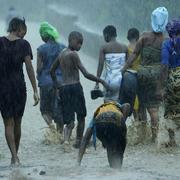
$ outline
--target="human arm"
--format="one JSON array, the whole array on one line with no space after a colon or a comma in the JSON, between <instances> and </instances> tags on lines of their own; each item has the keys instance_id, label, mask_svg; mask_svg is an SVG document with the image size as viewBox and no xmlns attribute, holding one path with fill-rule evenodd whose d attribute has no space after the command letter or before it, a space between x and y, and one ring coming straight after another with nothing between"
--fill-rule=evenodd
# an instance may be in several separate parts
<instances>
[{"instance_id":1,"label":"human arm","mask_svg":"<svg viewBox=\"0 0 180 180\"><path fill-rule=\"evenodd\" d=\"M103 46L100 50L99 55L99 60L97 72L97 77L99 77L100 79L103 70L105 57L104 53L104 49ZM95 89L99 89L99 84L100 83L96 82Z\"/></svg>"},{"instance_id":2,"label":"human arm","mask_svg":"<svg viewBox=\"0 0 180 180\"><path fill-rule=\"evenodd\" d=\"M85 152L87 146L91 138L93 130L91 129L93 128L87 128L86 132L82 140L78 155L78 164L81 165L81 161Z\"/></svg>"},{"instance_id":3,"label":"human arm","mask_svg":"<svg viewBox=\"0 0 180 180\"><path fill-rule=\"evenodd\" d=\"M37 53L37 70L36 71L38 75L41 73L43 65L42 57L38 51Z\"/></svg>"},{"instance_id":4,"label":"human arm","mask_svg":"<svg viewBox=\"0 0 180 180\"><path fill-rule=\"evenodd\" d=\"M98 77L94 76L94 75L89 73L85 68L81 62L79 57L77 53L74 52L72 55L73 57L71 58L73 58L75 63L80 71L81 71L85 78L86 78L92 81L99 82L106 88L110 88L109 87L104 80L103 80Z\"/></svg>"},{"instance_id":5,"label":"human arm","mask_svg":"<svg viewBox=\"0 0 180 180\"><path fill-rule=\"evenodd\" d=\"M37 88L35 77L35 75L31 60L31 58L29 55L25 57L24 60L26 68L27 73L33 89L34 95L34 106L35 106L37 105L39 101L39 97L38 93Z\"/></svg>"},{"instance_id":6,"label":"human arm","mask_svg":"<svg viewBox=\"0 0 180 180\"><path fill-rule=\"evenodd\" d=\"M133 52L131 54L127 55L127 59L125 64L122 70L123 74L125 72L127 68L129 68L139 55L141 50L143 46L143 41L144 41L143 37L141 37L136 44L135 48Z\"/></svg>"}]
</instances>

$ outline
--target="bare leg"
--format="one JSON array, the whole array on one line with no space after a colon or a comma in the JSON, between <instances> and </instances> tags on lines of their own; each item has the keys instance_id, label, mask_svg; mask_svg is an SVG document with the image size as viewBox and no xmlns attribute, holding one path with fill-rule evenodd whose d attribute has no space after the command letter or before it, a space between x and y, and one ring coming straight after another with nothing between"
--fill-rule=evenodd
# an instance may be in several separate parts
<instances>
[{"instance_id":1,"label":"bare leg","mask_svg":"<svg viewBox=\"0 0 180 180\"><path fill-rule=\"evenodd\" d=\"M62 145L63 141L64 143L63 136L64 125L63 121L59 120L61 121L56 122L56 129L60 136L59 138Z\"/></svg>"},{"instance_id":2,"label":"bare leg","mask_svg":"<svg viewBox=\"0 0 180 180\"><path fill-rule=\"evenodd\" d=\"M47 113L43 113L42 116L45 121L50 128L52 125L52 119L51 115Z\"/></svg>"},{"instance_id":3,"label":"bare leg","mask_svg":"<svg viewBox=\"0 0 180 180\"><path fill-rule=\"evenodd\" d=\"M168 129L169 137L169 141L168 145L172 147L175 146L176 146L175 135L174 129Z\"/></svg>"},{"instance_id":4,"label":"bare leg","mask_svg":"<svg viewBox=\"0 0 180 180\"><path fill-rule=\"evenodd\" d=\"M16 152L18 153L19 146L20 142L21 134L21 122L22 118L17 118L19 119L15 119L14 134L15 138Z\"/></svg>"},{"instance_id":5,"label":"bare leg","mask_svg":"<svg viewBox=\"0 0 180 180\"><path fill-rule=\"evenodd\" d=\"M78 163L80 166L81 162L82 159L87 146L91 138L93 130L91 129L93 128L88 128L86 131L85 135L82 140L78 155Z\"/></svg>"},{"instance_id":6,"label":"bare leg","mask_svg":"<svg viewBox=\"0 0 180 180\"><path fill-rule=\"evenodd\" d=\"M139 120L139 114L137 110L133 110L133 114L134 118L135 121Z\"/></svg>"},{"instance_id":7,"label":"bare leg","mask_svg":"<svg viewBox=\"0 0 180 180\"><path fill-rule=\"evenodd\" d=\"M5 135L7 143L11 153L12 158L11 159L11 164L15 164L18 163L19 165L19 160L17 154L16 148L15 137L14 128L15 126L14 119L12 118L8 119L4 119L3 122L4 120L5 131Z\"/></svg>"},{"instance_id":8,"label":"bare leg","mask_svg":"<svg viewBox=\"0 0 180 180\"><path fill-rule=\"evenodd\" d=\"M159 119L158 112L158 108L148 108L148 111L150 115L151 121L152 135L152 142L155 142L157 136Z\"/></svg>"},{"instance_id":9,"label":"bare leg","mask_svg":"<svg viewBox=\"0 0 180 180\"><path fill-rule=\"evenodd\" d=\"M122 105L121 108L123 115L124 119L126 120L130 113L130 104L128 103L126 103Z\"/></svg>"},{"instance_id":10,"label":"bare leg","mask_svg":"<svg viewBox=\"0 0 180 180\"><path fill-rule=\"evenodd\" d=\"M64 131L64 152L70 152L71 151L70 142L69 143L70 139L71 136L72 132L72 131L74 127L74 122L71 123L65 126Z\"/></svg>"},{"instance_id":11,"label":"bare leg","mask_svg":"<svg viewBox=\"0 0 180 180\"><path fill-rule=\"evenodd\" d=\"M69 142L72 132L72 131L74 127L74 122L71 123L65 126L64 131L64 140L65 142Z\"/></svg>"},{"instance_id":12,"label":"bare leg","mask_svg":"<svg viewBox=\"0 0 180 180\"><path fill-rule=\"evenodd\" d=\"M58 132L61 134L63 133L64 124L60 122L61 123L56 123L56 127Z\"/></svg>"},{"instance_id":13,"label":"bare leg","mask_svg":"<svg viewBox=\"0 0 180 180\"><path fill-rule=\"evenodd\" d=\"M139 121L146 122L147 122L147 117L146 108L142 105L140 105L139 110Z\"/></svg>"},{"instance_id":14,"label":"bare leg","mask_svg":"<svg viewBox=\"0 0 180 180\"><path fill-rule=\"evenodd\" d=\"M76 133L76 141L74 145L75 148L79 148L80 146L84 131L85 123L85 118L81 119L78 120L78 121Z\"/></svg>"}]
</instances>

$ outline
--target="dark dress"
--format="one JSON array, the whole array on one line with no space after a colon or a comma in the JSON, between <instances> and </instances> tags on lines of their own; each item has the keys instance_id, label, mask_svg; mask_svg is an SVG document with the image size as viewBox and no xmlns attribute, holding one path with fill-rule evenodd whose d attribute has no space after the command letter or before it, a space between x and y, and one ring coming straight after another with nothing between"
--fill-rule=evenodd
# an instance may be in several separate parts
<instances>
[{"instance_id":1,"label":"dark dress","mask_svg":"<svg viewBox=\"0 0 180 180\"><path fill-rule=\"evenodd\" d=\"M30 56L32 60L32 51L30 45L27 41L22 39L18 39L13 41L8 40L6 37L1 37L0 40L0 108L2 116L4 119L13 118L20 118L23 116L26 100L26 86L24 78L23 69L23 63L26 56Z\"/></svg>"}]
</instances>

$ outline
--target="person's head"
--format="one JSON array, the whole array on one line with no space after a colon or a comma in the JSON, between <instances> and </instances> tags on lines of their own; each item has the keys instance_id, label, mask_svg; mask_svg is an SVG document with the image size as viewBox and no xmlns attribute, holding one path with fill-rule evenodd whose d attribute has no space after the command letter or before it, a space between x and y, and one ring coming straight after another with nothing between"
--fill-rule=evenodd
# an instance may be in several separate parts
<instances>
[{"instance_id":1,"label":"person's head","mask_svg":"<svg viewBox=\"0 0 180 180\"><path fill-rule=\"evenodd\" d=\"M105 27L103 31L104 40L107 42L112 41L110 40L117 37L117 35L116 28L112 25L109 25Z\"/></svg>"},{"instance_id":2,"label":"person's head","mask_svg":"<svg viewBox=\"0 0 180 180\"><path fill-rule=\"evenodd\" d=\"M57 30L57 29L47 22L42 22L40 25L39 32L41 37L44 42L46 42L50 40L55 41L59 38L59 34Z\"/></svg>"},{"instance_id":3,"label":"person's head","mask_svg":"<svg viewBox=\"0 0 180 180\"><path fill-rule=\"evenodd\" d=\"M160 7L156 8L152 13L151 18L151 27L152 25L153 32L158 33L163 33L165 30L165 28L168 22L168 12L166 8L164 7Z\"/></svg>"},{"instance_id":4,"label":"person's head","mask_svg":"<svg viewBox=\"0 0 180 180\"><path fill-rule=\"evenodd\" d=\"M12 19L9 23L8 30L6 30L10 33L14 33L20 38L24 38L25 35L27 31L27 27L25 21L25 19L21 19L21 18L16 17Z\"/></svg>"},{"instance_id":5,"label":"person's head","mask_svg":"<svg viewBox=\"0 0 180 180\"><path fill-rule=\"evenodd\" d=\"M138 41L139 37L139 33L138 29L134 28L130 28L132 29L129 29L127 34L127 38L130 42L133 41Z\"/></svg>"},{"instance_id":6,"label":"person's head","mask_svg":"<svg viewBox=\"0 0 180 180\"><path fill-rule=\"evenodd\" d=\"M175 19L169 22L168 23L166 27L166 29L168 33L170 38L173 38L177 36L180 36L180 17L179 19Z\"/></svg>"},{"instance_id":7,"label":"person's head","mask_svg":"<svg viewBox=\"0 0 180 180\"><path fill-rule=\"evenodd\" d=\"M83 43L83 37L81 33L76 31L74 31L70 33L68 39L69 44L69 48L73 50L79 51Z\"/></svg>"}]
</instances>

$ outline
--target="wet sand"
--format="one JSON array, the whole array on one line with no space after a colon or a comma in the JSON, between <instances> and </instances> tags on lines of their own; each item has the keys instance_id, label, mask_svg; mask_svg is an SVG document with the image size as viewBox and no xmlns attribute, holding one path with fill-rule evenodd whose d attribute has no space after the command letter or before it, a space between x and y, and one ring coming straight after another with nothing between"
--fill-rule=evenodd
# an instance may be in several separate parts
<instances>
[{"instance_id":1,"label":"wet sand","mask_svg":"<svg viewBox=\"0 0 180 180\"><path fill-rule=\"evenodd\" d=\"M7 146L4 135L4 129L2 119L0 125L0 135L1 139L0 144L0 179L11 179L18 180L22 179L45 180L59 180L82 179L90 180L99 179L106 180L110 179L117 180L121 179L126 180L132 179L137 180L142 179L147 180L149 179L176 180L180 179L179 166L180 168L180 146L168 152L157 152L155 145L150 144L148 145L144 145L128 146L124 155L124 162L123 167L120 171L109 168L105 150L99 144L96 152L91 146L88 150L83 159L81 167L77 166L77 155L78 151L75 149L70 153L64 153L63 150L62 145L58 144L48 145L43 144L44 136L44 132L46 129L46 125L40 114L39 106L33 107L32 89L29 81L26 77L28 97L22 125L22 137L20 146L19 155L22 165L20 168L9 168L10 158L10 153ZM87 125L91 118L92 114L98 105L102 103L102 98L95 101L90 100L90 90L94 88L94 83L87 80L82 77L82 84L84 88L84 92L86 97L86 103L88 112L86 124ZM38 33L38 24L34 23L28 23L28 33L26 38L32 45L34 56L33 65L36 66L36 49L42 42ZM80 56L85 66L91 72L95 74L97 66L97 60L91 58L85 55L80 52ZM1 27L5 27L1 21ZM2 29L0 35L4 35Z\"/></svg>"}]
</instances>

